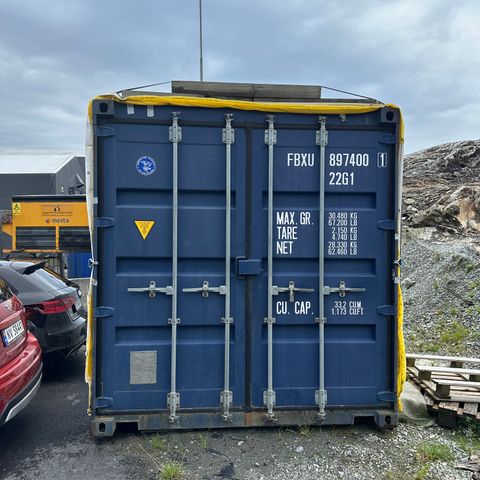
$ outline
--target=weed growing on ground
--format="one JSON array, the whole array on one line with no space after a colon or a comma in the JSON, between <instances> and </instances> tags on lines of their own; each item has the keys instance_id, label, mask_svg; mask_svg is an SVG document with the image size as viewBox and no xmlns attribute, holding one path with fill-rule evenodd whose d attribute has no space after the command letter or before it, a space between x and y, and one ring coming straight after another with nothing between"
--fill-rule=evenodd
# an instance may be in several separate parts
<instances>
[{"instance_id":1,"label":"weed growing on ground","mask_svg":"<svg viewBox=\"0 0 480 480\"><path fill-rule=\"evenodd\" d=\"M423 462L443 461L446 462L452 461L454 458L453 452L451 450L447 445L440 443L430 442L426 441L419 444L417 448L416 456L418 461Z\"/></svg>"},{"instance_id":2,"label":"weed growing on ground","mask_svg":"<svg viewBox=\"0 0 480 480\"><path fill-rule=\"evenodd\" d=\"M181 463L176 461L171 461L161 465L160 470L158 474L158 480L181 480L184 476L184 471L183 467Z\"/></svg>"},{"instance_id":3,"label":"weed growing on ground","mask_svg":"<svg viewBox=\"0 0 480 480\"><path fill-rule=\"evenodd\" d=\"M409 347L419 351L433 354L441 352L444 354L455 354L462 353L465 349L466 343L475 339L475 335L457 319L450 323L443 319L439 319L436 323L427 329L420 326L414 327L414 329L407 337ZM458 311L452 307L450 314L458 313ZM441 314L439 309L436 314ZM441 309L442 314L446 313Z\"/></svg>"},{"instance_id":4,"label":"weed growing on ground","mask_svg":"<svg viewBox=\"0 0 480 480\"><path fill-rule=\"evenodd\" d=\"M201 449L203 450L207 450L208 446L208 440L207 436L204 432L200 432L198 436L200 444Z\"/></svg>"},{"instance_id":5,"label":"weed growing on ground","mask_svg":"<svg viewBox=\"0 0 480 480\"><path fill-rule=\"evenodd\" d=\"M156 435L151 438L150 443L152 447L159 450L163 450L166 448L167 444L166 439L160 436L160 435Z\"/></svg>"},{"instance_id":6,"label":"weed growing on ground","mask_svg":"<svg viewBox=\"0 0 480 480\"><path fill-rule=\"evenodd\" d=\"M309 425L301 425L299 426L298 427L298 431L299 435L303 437L308 438L311 436L311 430Z\"/></svg>"},{"instance_id":7,"label":"weed growing on ground","mask_svg":"<svg viewBox=\"0 0 480 480\"><path fill-rule=\"evenodd\" d=\"M456 442L461 449L470 456L474 454L478 454L480 451L480 439L476 438L468 437L465 435L458 435L454 438Z\"/></svg>"},{"instance_id":8,"label":"weed growing on ground","mask_svg":"<svg viewBox=\"0 0 480 480\"><path fill-rule=\"evenodd\" d=\"M428 473L430 466L428 463L424 465L416 472L414 479L415 480L424 480L426 477Z\"/></svg>"},{"instance_id":9,"label":"weed growing on ground","mask_svg":"<svg viewBox=\"0 0 480 480\"><path fill-rule=\"evenodd\" d=\"M470 335L470 330L457 321L454 321L453 323L445 327L440 337L440 342L446 344L451 345L452 348L457 349L462 349L466 341Z\"/></svg>"}]
</instances>

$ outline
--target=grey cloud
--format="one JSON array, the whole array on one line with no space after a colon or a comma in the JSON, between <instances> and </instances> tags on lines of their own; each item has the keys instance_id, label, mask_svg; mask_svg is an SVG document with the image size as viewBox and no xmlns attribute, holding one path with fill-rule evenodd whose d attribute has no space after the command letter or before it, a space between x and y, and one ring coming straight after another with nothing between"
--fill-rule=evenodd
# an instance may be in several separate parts
<instances>
[{"instance_id":1,"label":"grey cloud","mask_svg":"<svg viewBox=\"0 0 480 480\"><path fill-rule=\"evenodd\" d=\"M355 2L247 0L203 0L205 80L325 84L399 104L404 111L407 125L406 151L410 151L447 141L478 137L480 106L473 100L480 73L479 53L480 35L476 22L480 15L480 4L474 0L459 2L452 0L395 1L361 0ZM0 86L3 93L0 112L0 146L5 147L53 147L83 150L85 113L88 99L97 94L157 81L198 78L198 0L95 1L91 0L45 1L22 0L0 3Z\"/></svg>"}]
</instances>

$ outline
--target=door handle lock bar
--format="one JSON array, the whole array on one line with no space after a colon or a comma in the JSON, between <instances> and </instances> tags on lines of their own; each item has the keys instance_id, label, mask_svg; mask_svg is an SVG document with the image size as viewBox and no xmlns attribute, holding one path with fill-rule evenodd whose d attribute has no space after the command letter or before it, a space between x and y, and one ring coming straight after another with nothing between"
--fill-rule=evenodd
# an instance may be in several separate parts
<instances>
[{"instance_id":1,"label":"door handle lock bar","mask_svg":"<svg viewBox=\"0 0 480 480\"><path fill-rule=\"evenodd\" d=\"M163 293L167 295L173 295L173 287L171 286L161 287L157 287L155 281L150 281L149 285L148 287L130 288L127 289L128 292L148 293L150 298L155 298L157 293Z\"/></svg>"},{"instance_id":2,"label":"door handle lock bar","mask_svg":"<svg viewBox=\"0 0 480 480\"><path fill-rule=\"evenodd\" d=\"M207 298L209 295L209 293L218 293L221 295L226 295L226 287L222 285L218 287L210 287L208 281L204 281L202 285L202 287L184 288L182 290L183 292L188 293L193 293L200 292L202 293L202 297Z\"/></svg>"},{"instance_id":3,"label":"door handle lock bar","mask_svg":"<svg viewBox=\"0 0 480 480\"><path fill-rule=\"evenodd\" d=\"M345 281L340 281L338 287L336 287L324 286L324 295L329 295L333 293L338 293L340 297L345 297L347 292L365 292L367 288L350 287L346 287L346 285Z\"/></svg>"},{"instance_id":4,"label":"door handle lock bar","mask_svg":"<svg viewBox=\"0 0 480 480\"><path fill-rule=\"evenodd\" d=\"M296 292L307 292L311 293L315 291L314 289L310 288L301 288L295 287L295 282L293 281L289 281L288 287L284 287L272 286L272 295L277 295L280 293L288 292L289 294L289 300L290 302L294 302Z\"/></svg>"}]
</instances>

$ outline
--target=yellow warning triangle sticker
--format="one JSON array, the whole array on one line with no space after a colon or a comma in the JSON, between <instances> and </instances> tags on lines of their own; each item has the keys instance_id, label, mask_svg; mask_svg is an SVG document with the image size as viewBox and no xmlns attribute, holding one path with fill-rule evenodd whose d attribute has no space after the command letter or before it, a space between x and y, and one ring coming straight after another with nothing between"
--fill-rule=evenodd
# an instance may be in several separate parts
<instances>
[{"instance_id":1,"label":"yellow warning triangle sticker","mask_svg":"<svg viewBox=\"0 0 480 480\"><path fill-rule=\"evenodd\" d=\"M20 203L13 203L12 208L12 214L15 215L20 215L21 213L21 207Z\"/></svg>"},{"instance_id":2,"label":"yellow warning triangle sticker","mask_svg":"<svg viewBox=\"0 0 480 480\"><path fill-rule=\"evenodd\" d=\"M155 222L155 221L135 220L135 223L141 235L144 240L146 239L153 226Z\"/></svg>"}]
</instances>

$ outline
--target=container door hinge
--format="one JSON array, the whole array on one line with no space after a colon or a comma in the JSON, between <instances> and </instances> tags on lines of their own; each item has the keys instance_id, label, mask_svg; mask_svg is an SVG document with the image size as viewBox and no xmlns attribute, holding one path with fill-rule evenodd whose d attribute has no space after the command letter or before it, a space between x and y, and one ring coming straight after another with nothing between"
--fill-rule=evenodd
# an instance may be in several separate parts
<instances>
[{"instance_id":1,"label":"container door hinge","mask_svg":"<svg viewBox=\"0 0 480 480\"><path fill-rule=\"evenodd\" d=\"M180 408L180 393L178 392L172 392L174 391L167 393L167 406L170 410L169 422L172 423L176 423L179 418L177 414L176 416L176 410Z\"/></svg>"},{"instance_id":2,"label":"container door hinge","mask_svg":"<svg viewBox=\"0 0 480 480\"><path fill-rule=\"evenodd\" d=\"M95 136L100 137L106 137L113 136L117 133L115 131L112 127L102 126L95 126L94 132Z\"/></svg>"},{"instance_id":3,"label":"container door hinge","mask_svg":"<svg viewBox=\"0 0 480 480\"><path fill-rule=\"evenodd\" d=\"M102 318L109 317L114 315L114 307L101 306L100 307L96 307L94 310L94 317L97 318Z\"/></svg>"},{"instance_id":4,"label":"container door hinge","mask_svg":"<svg viewBox=\"0 0 480 480\"><path fill-rule=\"evenodd\" d=\"M115 225L115 219L110 217L95 217L94 222L94 227L97 228L106 228L111 227Z\"/></svg>"},{"instance_id":5,"label":"container door hinge","mask_svg":"<svg viewBox=\"0 0 480 480\"><path fill-rule=\"evenodd\" d=\"M380 143L382 144L393 145L397 143L397 137L395 134L387 133L389 134L385 134L380 137L379 142Z\"/></svg>"},{"instance_id":6,"label":"container door hinge","mask_svg":"<svg viewBox=\"0 0 480 480\"><path fill-rule=\"evenodd\" d=\"M397 314L397 307L392 305L382 305L377 307L377 313L381 315L388 316L396 316Z\"/></svg>"},{"instance_id":7,"label":"container door hinge","mask_svg":"<svg viewBox=\"0 0 480 480\"><path fill-rule=\"evenodd\" d=\"M96 408L104 408L109 407L113 405L113 398L109 397L97 397L94 402Z\"/></svg>"},{"instance_id":8,"label":"container door hinge","mask_svg":"<svg viewBox=\"0 0 480 480\"><path fill-rule=\"evenodd\" d=\"M378 229L389 230L395 230L396 228L396 221L394 220L381 220L377 222L377 227Z\"/></svg>"},{"instance_id":9,"label":"container door hinge","mask_svg":"<svg viewBox=\"0 0 480 480\"><path fill-rule=\"evenodd\" d=\"M388 391L380 391L382 392L377 392L377 396L378 400L388 402L395 402L397 401L397 397L395 393L396 392Z\"/></svg>"}]
</instances>

